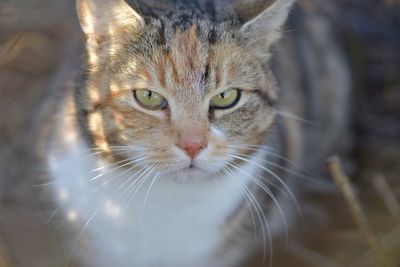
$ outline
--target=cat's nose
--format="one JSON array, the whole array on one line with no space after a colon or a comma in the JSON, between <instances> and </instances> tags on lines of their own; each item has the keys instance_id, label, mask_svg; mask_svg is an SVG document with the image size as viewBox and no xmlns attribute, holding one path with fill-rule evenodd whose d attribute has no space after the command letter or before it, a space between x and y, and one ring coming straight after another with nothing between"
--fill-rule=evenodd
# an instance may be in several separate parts
<instances>
[{"instance_id":1,"label":"cat's nose","mask_svg":"<svg viewBox=\"0 0 400 267\"><path fill-rule=\"evenodd\" d=\"M206 139L204 138L189 136L180 136L177 144L181 149L185 151L188 156L193 159L203 150L207 147L208 144Z\"/></svg>"}]
</instances>

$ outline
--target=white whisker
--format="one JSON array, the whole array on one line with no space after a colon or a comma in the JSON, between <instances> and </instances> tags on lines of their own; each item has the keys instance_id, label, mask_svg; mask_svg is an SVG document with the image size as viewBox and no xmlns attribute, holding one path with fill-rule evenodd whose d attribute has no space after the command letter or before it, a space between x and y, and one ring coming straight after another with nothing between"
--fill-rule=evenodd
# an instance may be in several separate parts
<instances>
[{"instance_id":1,"label":"white whisker","mask_svg":"<svg viewBox=\"0 0 400 267\"><path fill-rule=\"evenodd\" d=\"M61 202L55 210L54 210L46 221L46 223L49 223L55 216L60 210L65 203L63 201L62 204Z\"/></svg>"},{"instance_id":2,"label":"white whisker","mask_svg":"<svg viewBox=\"0 0 400 267\"><path fill-rule=\"evenodd\" d=\"M121 184L112 194L113 197L115 195L121 190L128 184L137 177L140 177L134 181L133 182L133 183L137 182L138 179L145 173L148 168L144 169L140 169L140 170L136 172L122 183ZM131 185L130 185L122 191L118 198L120 198L125 194L126 190L128 190Z\"/></svg>"},{"instance_id":3,"label":"white whisker","mask_svg":"<svg viewBox=\"0 0 400 267\"><path fill-rule=\"evenodd\" d=\"M316 179L314 179L308 176L304 175L289 168L285 167L273 162L269 161L266 159L256 159L262 163L264 163L270 165L279 169L285 171L290 174L298 177L303 179L312 181ZM250 156L245 154L239 153L235 153L235 155L241 156L250 159Z\"/></svg>"},{"instance_id":4,"label":"white whisker","mask_svg":"<svg viewBox=\"0 0 400 267\"><path fill-rule=\"evenodd\" d=\"M103 173L101 173L98 175L92 178L90 181L92 181L92 182L100 178L117 170L132 164L137 163L139 162L148 159L145 157L140 157L140 158L124 160L124 162L126 161L130 161L122 165L120 165L114 168L110 169ZM120 174L119 175L119 176L125 173L126 173L126 171Z\"/></svg>"},{"instance_id":5,"label":"white whisker","mask_svg":"<svg viewBox=\"0 0 400 267\"><path fill-rule=\"evenodd\" d=\"M285 189L288 193L289 195L292 199L296 206L297 211L300 217L303 218L302 212L299 204L294 194L286 183L276 174L269 169L264 166L261 165L256 162L250 160L244 157L239 156L231 154L228 154L228 156L230 156L235 159L238 159L243 161L248 162L260 168L268 173L276 179Z\"/></svg>"},{"instance_id":6,"label":"white whisker","mask_svg":"<svg viewBox=\"0 0 400 267\"><path fill-rule=\"evenodd\" d=\"M135 158L130 158L122 160L121 160L111 164L106 165L108 166L103 166L96 168L90 171L92 172L96 172L101 171L120 164L123 163L128 162L126 161L130 161Z\"/></svg>"},{"instance_id":7,"label":"white whisker","mask_svg":"<svg viewBox=\"0 0 400 267\"><path fill-rule=\"evenodd\" d=\"M254 235L255 233L255 238L256 240L257 230L256 232L257 226L257 224L256 224L254 215L253 210L254 207L250 202L246 193L243 189L241 185L235 180L237 179L233 179L233 182L238 185L239 190L241 191L249 208L250 214L252 219L252 223L255 230ZM224 167L222 170L225 175L230 176L231 176L231 174L227 172L229 171L228 167Z\"/></svg>"},{"instance_id":8,"label":"white whisker","mask_svg":"<svg viewBox=\"0 0 400 267\"><path fill-rule=\"evenodd\" d=\"M144 175L138 183L132 190L132 191L135 190L131 195L128 200L127 205L129 206L130 204L133 200L140 189L151 175L157 170L157 167L153 165L146 175Z\"/></svg>"},{"instance_id":9,"label":"white whisker","mask_svg":"<svg viewBox=\"0 0 400 267\"><path fill-rule=\"evenodd\" d=\"M48 183L37 184L33 184L32 187L43 187L50 186L54 184L54 182L46 182Z\"/></svg>"},{"instance_id":10,"label":"white whisker","mask_svg":"<svg viewBox=\"0 0 400 267\"><path fill-rule=\"evenodd\" d=\"M150 192L152 188L160 174L161 173L157 171L156 175L155 175L150 183L150 184L144 198L142 206L142 210L144 210L146 205L147 200L150 194Z\"/></svg>"},{"instance_id":11,"label":"white whisker","mask_svg":"<svg viewBox=\"0 0 400 267\"><path fill-rule=\"evenodd\" d=\"M268 195L272 200L277 207L279 213L283 220L285 231L285 243L287 247L288 241L288 226L287 219L282 208L281 207L278 200L276 198L271 190L259 179L255 176L244 170L243 170L234 164L228 162L227 164L232 167L244 174L246 175Z\"/></svg>"},{"instance_id":12,"label":"white whisker","mask_svg":"<svg viewBox=\"0 0 400 267\"><path fill-rule=\"evenodd\" d=\"M298 169L306 173L306 171L300 166L294 162L283 156L272 152L274 150L268 146L262 145L241 145L233 146L229 145L229 147L234 148L241 149L245 149L253 151L262 151L266 152L268 156L273 156L284 161L296 169Z\"/></svg>"},{"instance_id":13,"label":"white whisker","mask_svg":"<svg viewBox=\"0 0 400 267\"><path fill-rule=\"evenodd\" d=\"M69 255L67 259L66 266L69 266L70 262L72 258L73 252L74 254L75 247L78 243L84 233L90 224L97 215L100 209L101 208L98 208L87 221L80 232L79 233L75 240L72 244L72 246Z\"/></svg>"},{"instance_id":14,"label":"white whisker","mask_svg":"<svg viewBox=\"0 0 400 267\"><path fill-rule=\"evenodd\" d=\"M230 176L238 182L247 193L251 201L255 207L259 219L262 232L263 240L263 264L266 260L266 246L265 237L268 235L270 259L269 264L270 267L272 266L273 258L273 250L272 237L271 230L269 224L269 223L261 206L257 200L248 188L246 184L241 181L239 177L237 177L228 167L227 172L228 170L231 175Z\"/></svg>"},{"instance_id":15,"label":"white whisker","mask_svg":"<svg viewBox=\"0 0 400 267\"><path fill-rule=\"evenodd\" d=\"M276 109L275 108L276 113L281 116L284 117L295 120L299 121L306 124L314 124L309 120L305 119L291 113L283 111Z\"/></svg>"}]
</instances>

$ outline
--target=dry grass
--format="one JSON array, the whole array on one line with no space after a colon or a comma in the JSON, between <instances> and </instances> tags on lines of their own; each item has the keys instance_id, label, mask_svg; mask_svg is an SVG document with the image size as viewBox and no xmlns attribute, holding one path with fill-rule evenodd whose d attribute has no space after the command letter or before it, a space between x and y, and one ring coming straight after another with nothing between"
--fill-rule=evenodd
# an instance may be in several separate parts
<instances>
[{"instance_id":1,"label":"dry grass","mask_svg":"<svg viewBox=\"0 0 400 267\"><path fill-rule=\"evenodd\" d=\"M331 175L345 199L354 221L359 229L369 248L373 255L374 260L377 266L386 267L395 267L394 261L391 259L390 255L383 250L375 235L372 231L370 224L358 198L356 196L353 189L349 179L344 173L339 159L338 157L334 157L328 160L328 168ZM386 181L380 179L380 185L387 185ZM383 188L387 191L389 191L388 187Z\"/></svg>"}]
</instances>

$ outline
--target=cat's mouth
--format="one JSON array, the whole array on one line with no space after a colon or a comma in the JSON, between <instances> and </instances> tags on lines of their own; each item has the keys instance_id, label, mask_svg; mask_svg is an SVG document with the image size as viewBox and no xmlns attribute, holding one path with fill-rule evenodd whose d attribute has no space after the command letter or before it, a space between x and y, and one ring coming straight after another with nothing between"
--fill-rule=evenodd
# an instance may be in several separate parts
<instances>
[{"instance_id":1,"label":"cat's mouth","mask_svg":"<svg viewBox=\"0 0 400 267\"><path fill-rule=\"evenodd\" d=\"M192 162L189 162L180 168L177 169L170 173L174 176L177 176L177 178L184 178L184 179L188 178L193 179L191 178L196 178L203 177L209 175L209 172L200 166L194 161L190 161Z\"/></svg>"},{"instance_id":2,"label":"cat's mouth","mask_svg":"<svg viewBox=\"0 0 400 267\"><path fill-rule=\"evenodd\" d=\"M193 165L191 165L187 167L181 169L176 172L177 178L190 179L198 178L206 176L207 174L204 170L200 169L200 168Z\"/></svg>"},{"instance_id":3,"label":"cat's mouth","mask_svg":"<svg viewBox=\"0 0 400 267\"><path fill-rule=\"evenodd\" d=\"M180 181L191 180L203 180L212 177L214 177L220 173L222 168L225 166L225 161L221 162L217 160L211 161L210 159L200 158L191 159L187 158L183 158L174 162L170 162L170 165L162 171L162 176L172 178Z\"/></svg>"},{"instance_id":4,"label":"cat's mouth","mask_svg":"<svg viewBox=\"0 0 400 267\"><path fill-rule=\"evenodd\" d=\"M204 170L197 165L199 164L197 164L193 161L190 162L190 163L183 167L180 171L185 172L204 172Z\"/></svg>"}]
</instances>

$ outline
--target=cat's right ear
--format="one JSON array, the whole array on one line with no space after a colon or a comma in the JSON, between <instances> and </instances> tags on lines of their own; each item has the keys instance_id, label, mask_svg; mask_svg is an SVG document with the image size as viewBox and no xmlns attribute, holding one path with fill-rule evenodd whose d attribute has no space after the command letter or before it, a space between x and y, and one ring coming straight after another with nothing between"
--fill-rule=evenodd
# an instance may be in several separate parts
<instances>
[{"instance_id":1,"label":"cat's right ear","mask_svg":"<svg viewBox=\"0 0 400 267\"><path fill-rule=\"evenodd\" d=\"M267 60L269 57L269 51L271 47L281 36L281 29L287 18L290 10L295 1L296 0L249 0L245 1L239 0L233 0L233 7L237 14L240 20L244 23L240 31L243 39L244 45L252 50L262 58Z\"/></svg>"},{"instance_id":2,"label":"cat's right ear","mask_svg":"<svg viewBox=\"0 0 400 267\"><path fill-rule=\"evenodd\" d=\"M112 41L122 34L129 32L131 33L140 31L144 25L144 20L141 15L131 7L123 0L77 0L76 7L81 27L86 36L88 48L95 48L105 41Z\"/></svg>"}]
</instances>

